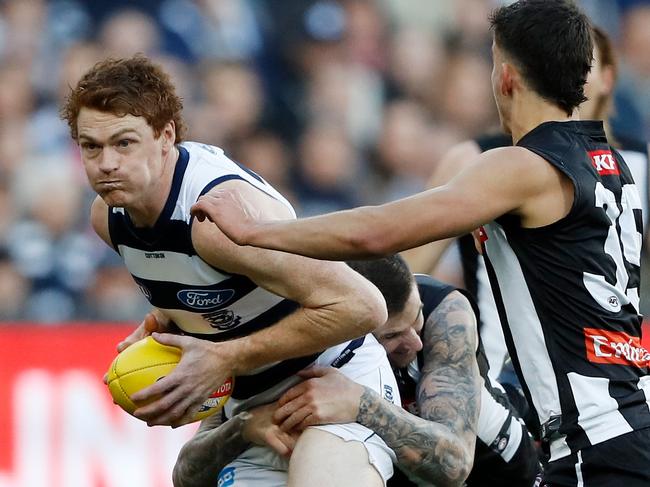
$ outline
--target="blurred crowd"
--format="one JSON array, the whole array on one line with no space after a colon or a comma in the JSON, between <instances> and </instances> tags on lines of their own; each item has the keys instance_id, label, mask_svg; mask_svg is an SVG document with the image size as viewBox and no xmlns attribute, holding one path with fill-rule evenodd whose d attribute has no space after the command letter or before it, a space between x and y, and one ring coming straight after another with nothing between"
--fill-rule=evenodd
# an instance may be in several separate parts
<instances>
[{"instance_id":1,"label":"blurred crowd","mask_svg":"<svg viewBox=\"0 0 650 487\"><path fill-rule=\"evenodd\" d=\"M46 323L76 320L139 320L148 307L115 253L100 242L89 227L88 210L92 200L78 152L57 112L63 99L85 70L106 56L122 57L144 52L170 71L184 102L189 138L222 147L230 157L258 172L290 199L301 216L390 200L422 190L441 155L455 143L499 127L490 84L491 58L487 16L500 0L292 0L0 0L0 321L28 320ZM648 139L650 128L650 1L582 0L583 8L613 37L620 56L621 74L616 99L615 126L632 137Z\"/></svg>"}]
</instances>

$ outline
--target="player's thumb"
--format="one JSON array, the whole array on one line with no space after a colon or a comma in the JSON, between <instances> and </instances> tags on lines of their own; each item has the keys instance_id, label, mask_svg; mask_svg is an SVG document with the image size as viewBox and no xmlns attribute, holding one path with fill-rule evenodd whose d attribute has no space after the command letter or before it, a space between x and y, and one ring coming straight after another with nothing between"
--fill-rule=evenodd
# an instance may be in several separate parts
<instances>
[{"instance_id":1,"label":"player's thumb","mask_svg":"<svg viewBox=\"0 0 650 487\"><path fill-rule=\"evenodd\" d=\"M330 372L331 368L329 367L321 367L315 366L299 371L297 375L304 379L307 379L321 377L325 375Z\"/></svg>"},{"instance_id":2,"label":"player's thumb","mask_svg":"<svg viewBox=\"0 0 650 487\"><path fill-rule=\"evenodd\" d=\"M157 318L153 312L148 312L143 321L144 327L147 334L151 334L159 330L159 323Z\"/></svg>"}]
</instances>

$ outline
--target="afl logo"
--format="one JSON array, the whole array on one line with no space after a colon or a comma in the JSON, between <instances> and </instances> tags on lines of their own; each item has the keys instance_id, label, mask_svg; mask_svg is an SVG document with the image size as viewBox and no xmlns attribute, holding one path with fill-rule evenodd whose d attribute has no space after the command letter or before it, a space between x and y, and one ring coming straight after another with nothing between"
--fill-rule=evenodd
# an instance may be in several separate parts
<instances>
[{"instance_id":1,"label":"afl logo","mask_svg":"<svg viewBox=\"0 0 650 487\"><path fill-rule=\"evenodd\" d=\"M177 293L177 298L188 307L198 310L208 310L220 307L224 305L230 301L236 292L232 289L216 290L209 290L189 289L187 290L182 290Z\"/></svg>"},{"instance_id":2,"label":"afl logo","mask_svg":"<svg viewBox=\"0 0 650 487\"><path fill-rule=\"evenodd\" d=\"M150 291L146 287L141 284L137 284L139 288L145 297L146 299L150 300L152 297L152 295Z\"/></svg>"}]
</instances>

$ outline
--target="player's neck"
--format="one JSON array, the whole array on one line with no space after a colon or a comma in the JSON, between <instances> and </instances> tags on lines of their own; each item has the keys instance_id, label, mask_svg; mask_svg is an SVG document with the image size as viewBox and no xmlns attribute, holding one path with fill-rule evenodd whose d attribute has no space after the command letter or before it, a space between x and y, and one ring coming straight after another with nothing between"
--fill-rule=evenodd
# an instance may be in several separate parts
<instances>
[{"instance_id":1,"label":"player's neck","mask_svg":"<svg viewBox=\"0 0 650 487\"><path fill-rule=\"evenodd\" d=\"M179 155L178 149L174 146L170 152L164 157L161 177L156 180L154 186L143 191L141 200L135 204L126 209L129 217L135 226L141 228L145 227L150 228L154 226L163 210L170 194L174 172Z\"/></svg>"},{"instance_id":2,"label":"player's neck","mask_svg":"<svg viewBox=\"0 0 650 487\"><path fill-rule=\"evenodd\" d=\"M512 136L515 145L522 137L535 128L545 122L556 121L560 122L574 120L578 120L577 110L569 117L564 110L533 94L528 95L523 95L514 101L512 107L511 118L509 126Z\"/></svg>"}]
</instances>

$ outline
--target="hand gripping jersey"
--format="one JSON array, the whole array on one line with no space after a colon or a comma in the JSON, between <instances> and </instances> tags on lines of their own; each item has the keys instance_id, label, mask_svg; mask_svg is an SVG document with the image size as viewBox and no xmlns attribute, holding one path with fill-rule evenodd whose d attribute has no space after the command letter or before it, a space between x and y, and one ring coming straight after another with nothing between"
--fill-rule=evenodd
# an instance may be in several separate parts
<instances>
[{"instance_id":1,"label":"hand gripping jersey","mask_svg":"<svg viewBox=\"0 0 650 487\"><path fill-rule=\"evenodd\" d=\"M539 471L539 462L533 440L510 403L506 394L498 384L490 381L488 373L488 366L480 342L476 354L479 368L484 384L481 390L481 401L473 468L466 483L468 487L490 485L525 485L532 486ZM430 326L428 319L441 302L453 291L465 292L426 275L416 274L416 281L423 306L424 326ZM420 371L423 365L423 352L420 350L416 359L408 367L395 370L403 407L411 413L419 415L416 403L416 388L421 376ZM405 475L397 471L394 477L388 485L415 485L406 479ZM472 306L476 309L475 301L467 295Z\"/></svg>"},{"instance_id":2,"label":"hand gripping jersey","mask_svg":"<svg viewBox=\"0 0 650 487\"><path fill-rule=\"evenodd\" d=\"M145 296L153 306L163 309L185 334L214 341L221 341L240 337L272 325L298 308L298 304L269 292L242 275L234 275L213 267L198 256L192 244L190 207L197 199L219 183L235 179L244 181L285 204L293 212L290 204L275 190L259 176L227 158L221 149L197 143L187 142L179 146L180 155L175 168L171 190L161 215L153 228L148 229L136 228L123 208L109 208L109 229L112 243L123 259L129 271ZM232 396L232 405L265 391L316 360L317 354L274 364L237 378Z\"/></svg>"},{"instance_id":3,"label":"hand gripping jersey","mask_svg":"<svg viewBox=\"0 0 650 487\"><path fill-rule=\"evenodd\" d=\"M648 364L649 354L640 346L641 318L639 314L639 270L642 236L642 202L627 164L618 152L609 146L600 121L545 122L524 136L517 144L538 154L569 178L574 185L574 202L567 216L545 227L524 229L514 215L505 215L484 227L483 243L486 262L510 354L530 404L537 414L543 438L550 442L551 461L631 431L650 426Z\"/></svg>"}]
</instances>

